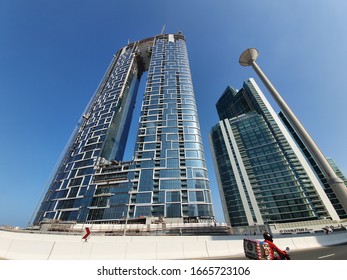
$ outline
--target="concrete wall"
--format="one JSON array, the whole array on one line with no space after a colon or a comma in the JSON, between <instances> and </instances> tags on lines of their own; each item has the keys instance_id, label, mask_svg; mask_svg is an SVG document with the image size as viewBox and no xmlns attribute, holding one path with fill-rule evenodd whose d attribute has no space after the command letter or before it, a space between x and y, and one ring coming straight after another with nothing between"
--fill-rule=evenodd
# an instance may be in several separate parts
<instances>
[{"instance_id":1,"label":"concrete wall","mask_svg":"<svg viewBox=\"0 0 347 280\"><path fill-rule=\"evenodd\" d=\"M79 260L105 260L109 259L128 260L139 259L137 260L154 259L159 260L213 258L235 255L243 255L243 239L246 237L252 239L258 239L262 240L262 236L147 236L99 236L91 234L86 243L82 239L83 235L51 234L4 231L0 229L0 258L18 260L62 260L72 259ZM276 236L275 241L280 248L290 247L291 250L304 249L347 242L347 232L341 232L328 235L294 235L280 238Z\"/></svg>"}]
</instances>

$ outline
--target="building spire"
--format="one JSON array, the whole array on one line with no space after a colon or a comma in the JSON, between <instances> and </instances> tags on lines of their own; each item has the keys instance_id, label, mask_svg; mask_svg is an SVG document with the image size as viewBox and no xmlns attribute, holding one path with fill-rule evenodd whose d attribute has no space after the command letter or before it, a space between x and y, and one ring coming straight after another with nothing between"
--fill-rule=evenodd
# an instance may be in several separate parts
<instances>
[{"instance_id":1,"label":"building spire","mask_svg":"<svg viewBox=\"0 0 347 280\"><path fill-rule=\"evenodd\" d=\"M163 34L165 30L165 24L164 24L161 31L161 34Z\"/></svg>"}]
</instances>

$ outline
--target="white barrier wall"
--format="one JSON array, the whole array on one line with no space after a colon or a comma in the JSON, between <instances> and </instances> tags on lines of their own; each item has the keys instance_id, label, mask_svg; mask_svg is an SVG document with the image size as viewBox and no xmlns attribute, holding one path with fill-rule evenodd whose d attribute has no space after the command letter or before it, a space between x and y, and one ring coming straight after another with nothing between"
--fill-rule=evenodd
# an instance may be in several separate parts
<instances>
[{"instance_id":1,"label":"white barrier wall","mask_svg":"<svg viewBox=\"0 0 347 280\"><path fill-rule=\"evenodd\" d=\"M261 240L261 236L145 236L94 236L91 234L87 242L82 241L82 235L74 235L13 232L0 230L0 258L18 260L26 260L30 259L39 260L59 260L63 259L88 260L104 259L135 260L156 259L160 260L214 258L243 254L243 238L257 239ZM292 250L311 248L335 244L342 243L347 241L347 232L341 232L328 235L302 236L298 235L276 238L276 244L281 248L289 247Z\"/></svg>"}]
</instances>

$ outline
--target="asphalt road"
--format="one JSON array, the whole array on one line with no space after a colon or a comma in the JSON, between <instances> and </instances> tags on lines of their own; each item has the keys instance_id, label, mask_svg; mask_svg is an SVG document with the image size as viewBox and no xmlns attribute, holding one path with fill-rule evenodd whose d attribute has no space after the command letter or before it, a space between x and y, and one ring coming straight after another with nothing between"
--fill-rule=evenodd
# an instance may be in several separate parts
<instances>
[{"instance_id":1,"label":"asphalt road","mask_svg":"<svg viewBox=\"0 0 347 280\"><path fill-rule=\"evenodd\" d=\"M289 251L292 260L347 260L347 242L342 244L336 245L326 246L318 248L302 250ZM247 260L247 258L242 255L243 256L232 256L227 258L223 258L221 259L240 260Z\"/></svg>"},{"instance_id":2,"label":"asphalt road","mask_svg":"<svg viewBox=\"0 0 347 280\"><path fill-rule=\"evenodd\" d=\"M343 244L327 246L309 250L297 251L290 252L290 254L293 260L347 260L347 243L343 243Z\"/></svg>"}]
</instances>

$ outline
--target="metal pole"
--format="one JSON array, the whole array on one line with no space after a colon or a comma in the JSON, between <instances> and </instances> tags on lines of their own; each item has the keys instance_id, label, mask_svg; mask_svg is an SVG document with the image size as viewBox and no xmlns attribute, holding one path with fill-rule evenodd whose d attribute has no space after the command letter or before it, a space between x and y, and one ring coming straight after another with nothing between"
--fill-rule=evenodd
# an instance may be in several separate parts
<instances>
[{"instance_id":1,"label":"metal pole","mask_svg":"<svg viewBox=\"0 0 347 280\"><path fill-rule=\"evenodd\" d=\"M321 151L320 150L298 119L269 80L255 61L258 55L258 51L255 49L248 49L242 53L240 57L240 64L243 66L251 66L262 81L286 117L294 128L297 133L308 149L327 179L329 185L335 194L340 203L347 214L347 188L344 183L336 174Z\"/></svg>"}]
</instances>

